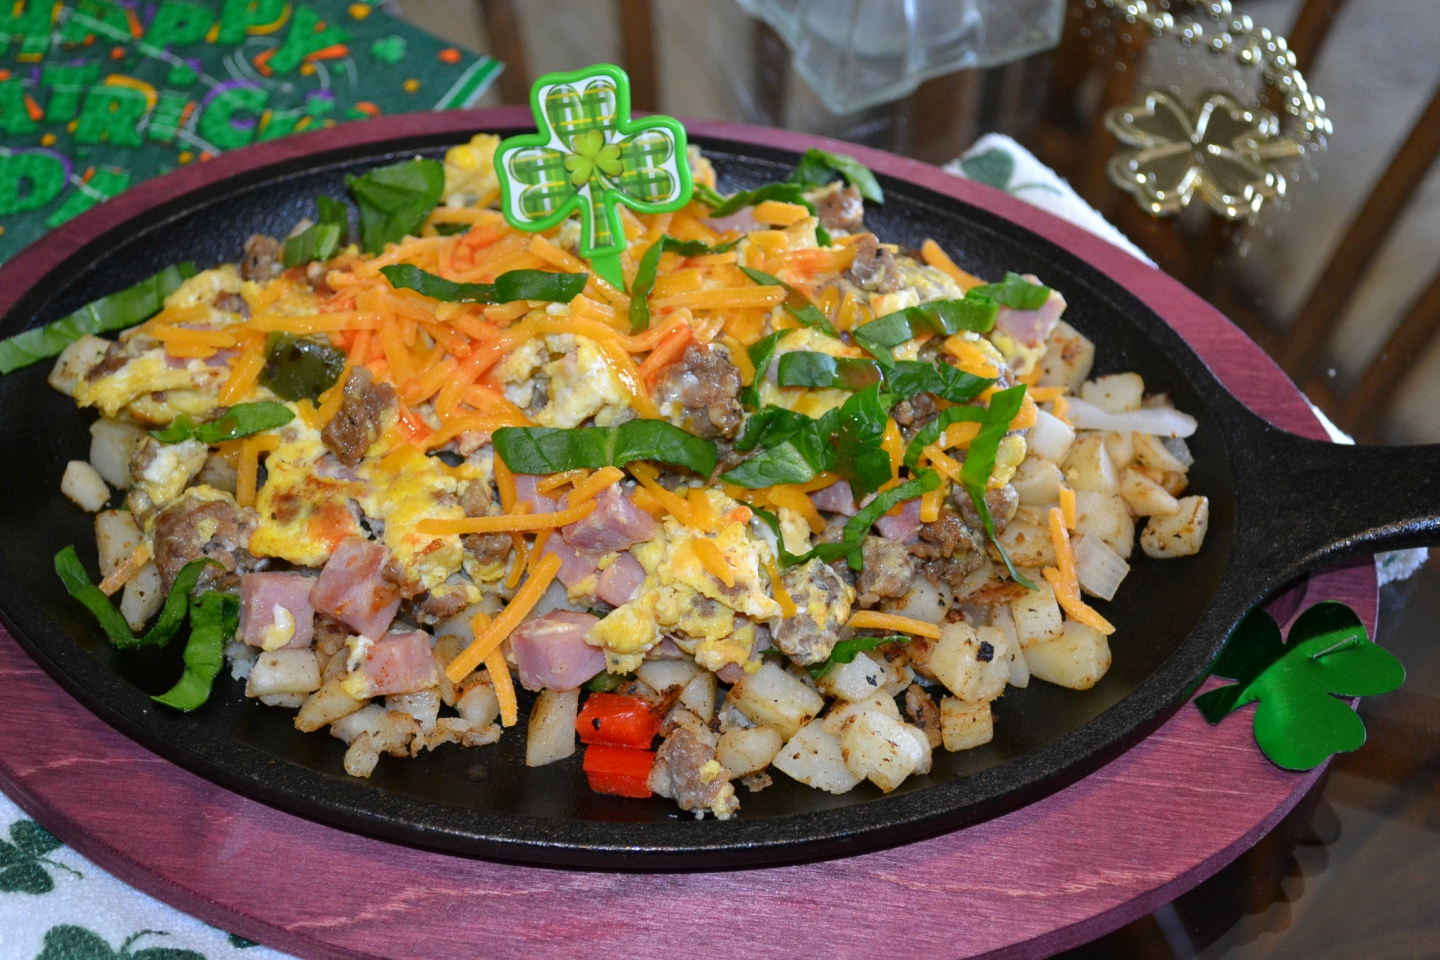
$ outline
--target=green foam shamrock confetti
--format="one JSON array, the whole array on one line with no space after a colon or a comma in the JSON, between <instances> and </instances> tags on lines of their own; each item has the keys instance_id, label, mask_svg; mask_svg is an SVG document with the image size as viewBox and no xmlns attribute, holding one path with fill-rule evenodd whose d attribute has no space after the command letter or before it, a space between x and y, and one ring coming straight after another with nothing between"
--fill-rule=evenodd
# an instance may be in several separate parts
<instances>
[{"instance_id":1,"label":"green foam shamrock confetti","mask_svg":"<svg viewBox=\"0 0 1440 960\"><path fill-rule=\"evenodd\" d=\"M501 186L503 213L516 230L539 231L553 227L577 211L581 214L580 254L590 260L594 272L618 289L625 289L620 257L627 244L618 208L621 203L641 213L659 213L678 209L690 201L693 189L684 128L673 118L657 116L631 120L628 76L616 66L603 64L575 72L542 76L531 88L531 106L540 132L504 139L495 153L495 170Z\"/></svg>"},{"instance_id":2,"label":"green foam shamrock confetti","mask_svg":"<svg viewBox=\"0 0 1440 960\"><path fill-rule=\"evenodd\" d=\"M1210 670L1213 675L1238 681L1197 696L1195 704L1212 725L1250 702L1259 701L1253 721L1256 741L1269 760L1286 769L1307 770L1319 765L1334 753L1357 750L1366 740L1365 724L1346 701L1336 698L1379 695L1400 687L1406 675L1403 666L1389 652L1369 641L1359 617L1343 603L1327 601L1311 606L1293 624L1286 644L1275 621L1264 610L1254 609L1234 630Z\"/></svg>"}]
</instances>

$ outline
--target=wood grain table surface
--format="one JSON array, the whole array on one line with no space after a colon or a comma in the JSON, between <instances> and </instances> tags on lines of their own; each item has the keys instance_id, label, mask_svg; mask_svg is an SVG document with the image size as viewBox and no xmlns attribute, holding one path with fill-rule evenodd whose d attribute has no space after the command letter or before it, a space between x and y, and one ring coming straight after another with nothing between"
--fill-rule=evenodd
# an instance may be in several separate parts
<instances>
[{"instance_id":1,"label":"wood grain table surface","mask_svg":"<svg viewBox=\"0 0 1440 960\"><path fill-rule=\"evenodd\" d=\"M1020 811L928 841L839 860L775 868L708 873L626 874L519 867L405 847L306 821L218 787L135 744L83 709L0 630L0 722L27 735L0 738L0 787L44 826L119 878L216 926L307 958L569 957L582 948L588 958L707 957L733 950L750 957L1039 957L1093 938L1153 910L1211 875L1260 838L1285 814L1319 775L1287 773L1271 765L1255 747L1247 710L1213 728L1188 704L1150 737L1091 776ZM800 135L697 121L690 130L800 149L817 143L854 154L871 166L998 212L1065 247L1127 287L1176 327L1240 399L1278 425L1315 438L1324 434L1301 395L1258 348L1212 308L1174 281L1079 229L1005 195L918 162ZM1377 591L1373 564L1362 561L1309 577L1280 600L1284 614L1321 599L1342 599L1374 630ZM514 110L497 110L352 125L316 135L386 138L412 127L435 133L514 123ZM196 167L120 195L114 216L202 175ZM230 175L260 162L255 151L219 157L205 176ZM301 136L267 146L295 152L315 143Z\"/></svg>"}]
</instances>

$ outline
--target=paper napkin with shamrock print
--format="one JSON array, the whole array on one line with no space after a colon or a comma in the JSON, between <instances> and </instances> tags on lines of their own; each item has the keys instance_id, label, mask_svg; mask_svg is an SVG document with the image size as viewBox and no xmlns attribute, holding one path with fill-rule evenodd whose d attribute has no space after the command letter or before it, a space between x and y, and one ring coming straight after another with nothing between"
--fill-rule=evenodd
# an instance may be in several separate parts
<instances>
[{"instance_id":1,"label":"paper napkin with shamrock print","mask_svg":"<svg viewBox=\"0 0 1440 960\"><path fill-rule=\"evenodd\" d=\"M0 957L4 960L290 960L286 955L209 926L131 888L72 851L4 797L0 795Z\"/></svg>"}]
</instances>

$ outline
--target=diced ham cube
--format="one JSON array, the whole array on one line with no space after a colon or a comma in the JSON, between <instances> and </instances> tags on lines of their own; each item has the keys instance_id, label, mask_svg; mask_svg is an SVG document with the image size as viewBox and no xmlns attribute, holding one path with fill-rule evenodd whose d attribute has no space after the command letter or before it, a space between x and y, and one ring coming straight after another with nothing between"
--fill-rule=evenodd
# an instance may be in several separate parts
<instances>
[{"instance_id":1,"label":"diced ham cube","mask_svg":"<svg viewBox=\"0 0 1440 960\"><path fill-rule=\"evenodd\" d=\"M309 646L313 638L314 610L310 600L310 593L317 580L303 574L284 572L262 572L243 574L240 581L241 604L237 634L245 643L262 648L277 649L281 647L304 648ZM288 640L283 636L290 633Z\"/></svg>"},{"instance_id":2,"label":"diced ham cube","mask_svg":"<svg viewBox=\"0 0 1440 960\"><path fill-rule=\"evenodd\" d=\"M388 635L365 648L364 657L355 672L363 678L365 690L372 696L393 695L417 692L437 685L440 680L439 668L433 656L429 635L423 631L415 631Z\"/></svg>"},{"instance_id":3,"label":"diced ham cube","mask_svg":"<svg viewBox=\"0 0 1440 960\"><path fill-rule=\"evenodd\" d=\"M599 619L593 615L571 611L558 610L521 624L510 637L521 685L534 692L546 688L558 691L575 689L605 668L604 654L600 649L585 642L585 634Z\"/></svg>"},{"instance_id":4,"label":"diced ham cube","mask_svg":"<svg viewBox=\"0 0 1440 960\"><path fill-rule=\"evenodd\" d=\"M531 513L536 514L556 512L557 508L556 500L548 496L539 494L536 489L538 482L542 477L536 475L516 474L514 478L517 502L523 502L528 501L534 504Z\"/></svg>"},{"instance_id":5,"label":"diced ham cube","mask_svg":"<svg viewBox=\"0 0 1440 960\"><path fill-rule=\"evenodd\" d=\"M853 517L858 511L849 482L841 480L829 486L811 493L810 498L816 509Z\"/></svg>"},{"instance_id":6,"label":"diced ham cube","mask_svg":"<svg viewBox=\"0 0 1440 960\"><path fill-rule=\"evenodd\" d=\"M598 565L595 558L577 553L560 537L553 534L547 540L541 555L552 553L561 559L562 564L556 576L567 588L572 588L596 573Z\"/></svg>"},{"instance_id":7,"label":"diced ham cube","mask_svg":"<svg viewBox=\"0 0 1440 960\"><path fill-rule=\"evenodd\" d=\"M596 508L591 514L561 529L565 543L578 552L598 556L627 549L634 544L651 539L655 534L656 525L652 516L636 507L618 486L610 486L595 496Z\"/></svg>"},{"instance_id":8,"label":"diced ham cube","mask_svg":"<svg viewBox=\"0 0 1440 960\"><path fill-rule=\"evenodd\" d=\"M645 570L637 560L628 552L623 552L618 555L617 559L602 571L597 578L595 596L606 603L617 607L632 599L646 578Z\"/></svg>"},{"instance_id":9,"label":"diced ham cube","mask_svg":"<svg viewBox=\"0 0 1440 960\"><path fill-rule=\"evenodd\" d=\"M1017 341L1031 348L1037 347L1044 343L1054 329L1067 305L1065 299L1059 292L1052 289L1047 300L1038 310L1030 311L1017 310L1001 306L998 310L994 327ZM1026 275L1026 279L1033 283L1040 283L1033 275Z\"/></svg>"},{"instance_id":10,"label":"diced ham cube","mask_svg":"<svg viewBox=\"0 0 1440 960\"><path fill-rule=\"evenodd\" d=\"M315 582L310 594L310 601L314 608L347 625L359 634L373 639L383 636L398 611L400 597L397 588L383 576L383 568L390 555L389 549L377 542L353 536L341 542Z\"/></svg>"},{"instance_id":11,"label":"diced ham cube","mask_svg":"<svg viewBox=\"0 0 1440 960\"><path fill-rule=\"evenodd\" d=\"M900 542L910 542L916 538L921 525L920 514L920 499L913 499L904 503L899 514L895 516L884 515L876 521L875 528L882 537Z\"/></svg>"}]
</instances>

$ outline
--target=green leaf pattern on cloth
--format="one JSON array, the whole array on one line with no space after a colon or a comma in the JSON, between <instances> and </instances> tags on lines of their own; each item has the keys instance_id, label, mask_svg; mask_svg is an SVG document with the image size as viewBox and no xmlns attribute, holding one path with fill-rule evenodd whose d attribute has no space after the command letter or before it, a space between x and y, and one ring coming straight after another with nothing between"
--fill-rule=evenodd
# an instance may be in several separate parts
<instances>
[{"instance_id":1,"label":"green leaf pattern on cloth","mask_svg":"<svg viewBox=\"0 0 1440 960\"><path fill-rule=\"evenodd\" d=\"M203 923L137 891L85 860L21 811L7 798L0 794L0 958L12 960L294 960L287 955Z\"/></svg>"},{"instance_id":2,"label":"green leaf pattern on cloth","mask_svg":"<svg viewBox=\"0 0 1440 960\"><path fill-rule=\"evenodd\" d=\"M627 92L614 68L598 67L576 73L550 75L537 82L532 92L532 106L541 127L540 134L511 138L502 144L495 163L507 176L502 177L503 202L509 216L545 230L578 209L582 216L581 255L587 258L622 251L625 243L618 206L622 203L640 212L659 212L654 208L680 200L691 188L689 164L682 162L684 131L670 118L630 119Z\"/></svg>"}]
</instances>

